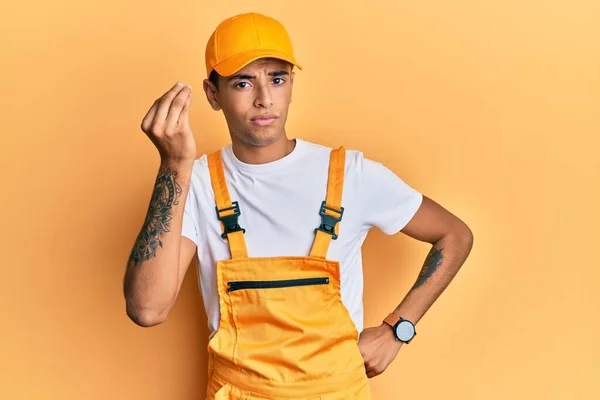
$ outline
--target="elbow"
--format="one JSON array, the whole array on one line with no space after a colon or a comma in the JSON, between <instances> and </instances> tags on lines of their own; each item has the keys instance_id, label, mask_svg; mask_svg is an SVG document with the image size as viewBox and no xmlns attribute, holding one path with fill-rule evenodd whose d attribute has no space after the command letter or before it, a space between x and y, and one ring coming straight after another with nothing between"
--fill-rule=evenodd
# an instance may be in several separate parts
<instances>
[{"instance_id":1,"label":"elbow","mask_svg":"<svg viewBox=\"0 0 600 400\"><path fill-rule=\"evenodd\" d=\"M161 324L165 322L174 302L171 298L167 298L158 294L150 292L147 290L134 290L132 282L125 279L123 290L125 305L125 311L128 318L137 325L141 327L152 327Z\"/></svg>"},{"instance_id":2,"label":"elbow","mask_svg":"<svg viewBox=\"0 0 600 400\"><path fill-rule=\"evenodd\" d=\"M152 327L161 324L166 321L167 316L167 312L159 312L155 310L145 309L137 309L128 305L126 308L126 313L130 320L140 327Z\"/></svg>"},{"instance_id":3,"label":"elbow","mask_svg":"<svg viewBox=\"0 0 600 400\"><path fill-rule=\"evenodd\" d=\"M474 235L471 229L465 224L463 230L462 228L461 236L464 241L472 246L472 245L474 241Z\"/></svg>"},{"instance_id":4,"label":"elbow","mask_svg":"<svg viewBox=\"0 0 600 400\"><path fill-rule=\"evenodd\" d=\"M474 235L471 229L463 222L459 220L457 224L450 230L446 234L442 236L442 240L444 238L451 237L453 241L459 243L470 251L472 249L474 241Z\"/></svg>"},{"instance_id":5,"label":"elbow","mask_svg":"<svg viewBox=\"0 0 600 400\"><path fill-rule=\"evenodd\" d=\"M470 252L473 246L474 240L474 235L472 231L466 224L462 223L460 227L455 232L455 237L464 245L468 252Z\"/></svg>"}]
</instances>

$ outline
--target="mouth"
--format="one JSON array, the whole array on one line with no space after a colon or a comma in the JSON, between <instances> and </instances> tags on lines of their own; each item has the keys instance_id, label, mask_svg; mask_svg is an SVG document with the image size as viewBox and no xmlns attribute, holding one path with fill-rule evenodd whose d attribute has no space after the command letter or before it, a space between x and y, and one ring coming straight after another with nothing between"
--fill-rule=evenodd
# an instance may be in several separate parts
<instances>
[{"instance_id":1,"label":"mouth","mask_svg":"<svg viewBox=\"0 0 600 400\"><path fill-rule=\"evenodd\" d=\"M252 117L250 121L254 124L261 126L266 126L270 125L274 123L278 117L274 115L259 115L261 116Z\"/></svg>"}]
</instances>

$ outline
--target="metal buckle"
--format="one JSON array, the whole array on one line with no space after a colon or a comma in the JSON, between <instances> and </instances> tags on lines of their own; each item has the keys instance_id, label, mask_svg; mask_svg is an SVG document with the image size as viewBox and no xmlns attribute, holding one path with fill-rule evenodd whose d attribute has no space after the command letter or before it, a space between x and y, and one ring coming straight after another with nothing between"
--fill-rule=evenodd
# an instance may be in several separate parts
<instances>
[{"instance_id":1,"label":"metal buckle","mask_svg":"<svg viewBox=\"0 0 600 400\"><path fill-rule=\"evenodd\" d=\"M241 231L245 234L245 229L241 228L238 222L238 218L241 214L238 203L239 202L235 201L231 203L234 206L218 210L218 207L215 207L217 214L218 219L223 223L224 227L224 232L220 235L223 239L227 238L228 234L231 233ZM230 210L234 210L234 214L229 215L221 217L220 213Z\"/></svg>"},{"instance_id":2,"label":"metal buckle","mask_svg":"<svg viewBox=\"0 0 600 400\"><path fill-rule=\"evenodd\" d=\"M315 232L320 231L331 235L333 240L336 240L339 236L335 234L335 227L337 223L341 221L343 215L344 209L342 206L339 210L331 207L326 206L326 202L324 200L321 205L320 211L321 221L319 228L315 229ZM325 213L326 210L331 210L341 215L337 218L332 216Z\"/></svg>"}]
</instances>

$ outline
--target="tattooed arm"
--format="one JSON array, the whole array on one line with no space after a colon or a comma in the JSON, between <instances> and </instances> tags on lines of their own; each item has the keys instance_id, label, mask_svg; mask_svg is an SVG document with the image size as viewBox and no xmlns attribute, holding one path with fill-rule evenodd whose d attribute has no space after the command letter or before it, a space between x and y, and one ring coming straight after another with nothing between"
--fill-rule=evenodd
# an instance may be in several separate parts
<instances>
[{"instance_id":1,"label":"tattooed arm","mask_svg":"<svg viewBox=\"0 0 600 400\"><path fill-rule=\"evenodd\" d=\"M404 228L402 232L407 235L418 240L431 243L432 247L427 256L420 272L414 284L400 304L394 311L398 315L416 324L433 304L450 283L466 260L472 248L473 242L473 235L468 226L457 217L429 198L423 195L423 203L413 218Z\"/></svg>"},{"instance_id":2,"label":"tattooed arm","mask_svg":"<svg viewBox=\"0 0 600 400\"><path fill-rule=\"evenodd\" d=\"M432 200L423 195L423 201L419 209L408 224L402 229L403 233L418 240L431 243L432 247L428 254L414 285L393 313L416 324L433 304L455 276L469 254L473 244L473 235L470 229L461 220ZM389 366L399 352L402 342L396 340L393 332L387 323L383 322L378 326L365 329L360 333L359 348L364 359L367 376L371 378L380 374ZM381 315L383 319L388 315L387 311Z\"/></svg>"},{"instance_id":3,"label":"tattooed arm","mask_svg":"<svg viewBox=\"0 0 600 400\"><path fill-rule=\"evenodd\" d=\"M145 220L133 247L128 262L124 282L127 315L138 325L148 327L163 323L175 301L185 274L194 254L196 247L194 243L181 235L181 229L186 198L188 193L193 160L189 161L163 161L160 166Z\"/></svg>"},{"instance_id":4,"label":"tattooed arm","mask_svg":"<svg viewBox=\"0 0 600 400\"><path fill-rule=\"evenodd\" d=\"M189 117L191 102L191 86L179 82L155 100L142 120L141 128L156 147L161 157L161 162L145 220L133 247L127 265L123 285L127 316L140 326L153 326L164 322L175 301L187 269L195 251L195 244L187 238L182 238L181 232L185 205L194 161L196 157L196 146L189 122Z\"/></svg>"}]
</instances>

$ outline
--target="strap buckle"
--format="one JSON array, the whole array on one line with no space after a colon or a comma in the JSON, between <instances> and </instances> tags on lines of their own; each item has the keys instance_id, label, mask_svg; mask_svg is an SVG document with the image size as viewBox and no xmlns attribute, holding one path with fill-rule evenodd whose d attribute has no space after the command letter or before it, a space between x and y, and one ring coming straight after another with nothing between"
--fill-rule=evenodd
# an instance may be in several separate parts
<instances>
[{"instance_id":1,"label":"strap buckle","mask_svg":"<svg viewBox=\"0 0 600 400\"><path fill-rule=\"evenodd\" d=\"M239 202L235 201L231 203L234 206L218 210L218 206L215 207L217 214L218 219L223 223L224 227L224 231L221 235L222 239L226 239L229 233L241 231L245 234L245 229L241 228L238 222L238 218L241 214L238 203ZM234 210L233 214L221 217L220 213L230 210Z\"/></svg>"},{"instance_id":2,"label":"strap buckle","mask_svg":"<svg viewBox=\"0 0 600 400\"><path fill-rule=\"evenodd\" d=\"M333 240L337 240L338 236L335 232L335 228L336 224L342 220L343 213L345 208L341 206L339 210L326 205L326 201L323 201L321 205L320 211L321 221L319 228L315 229L315 232L320 231L331 235ZM339 218L326 214L326 210L330 210L335 212L339 214Z\"/></svg>"}]
</instances>

